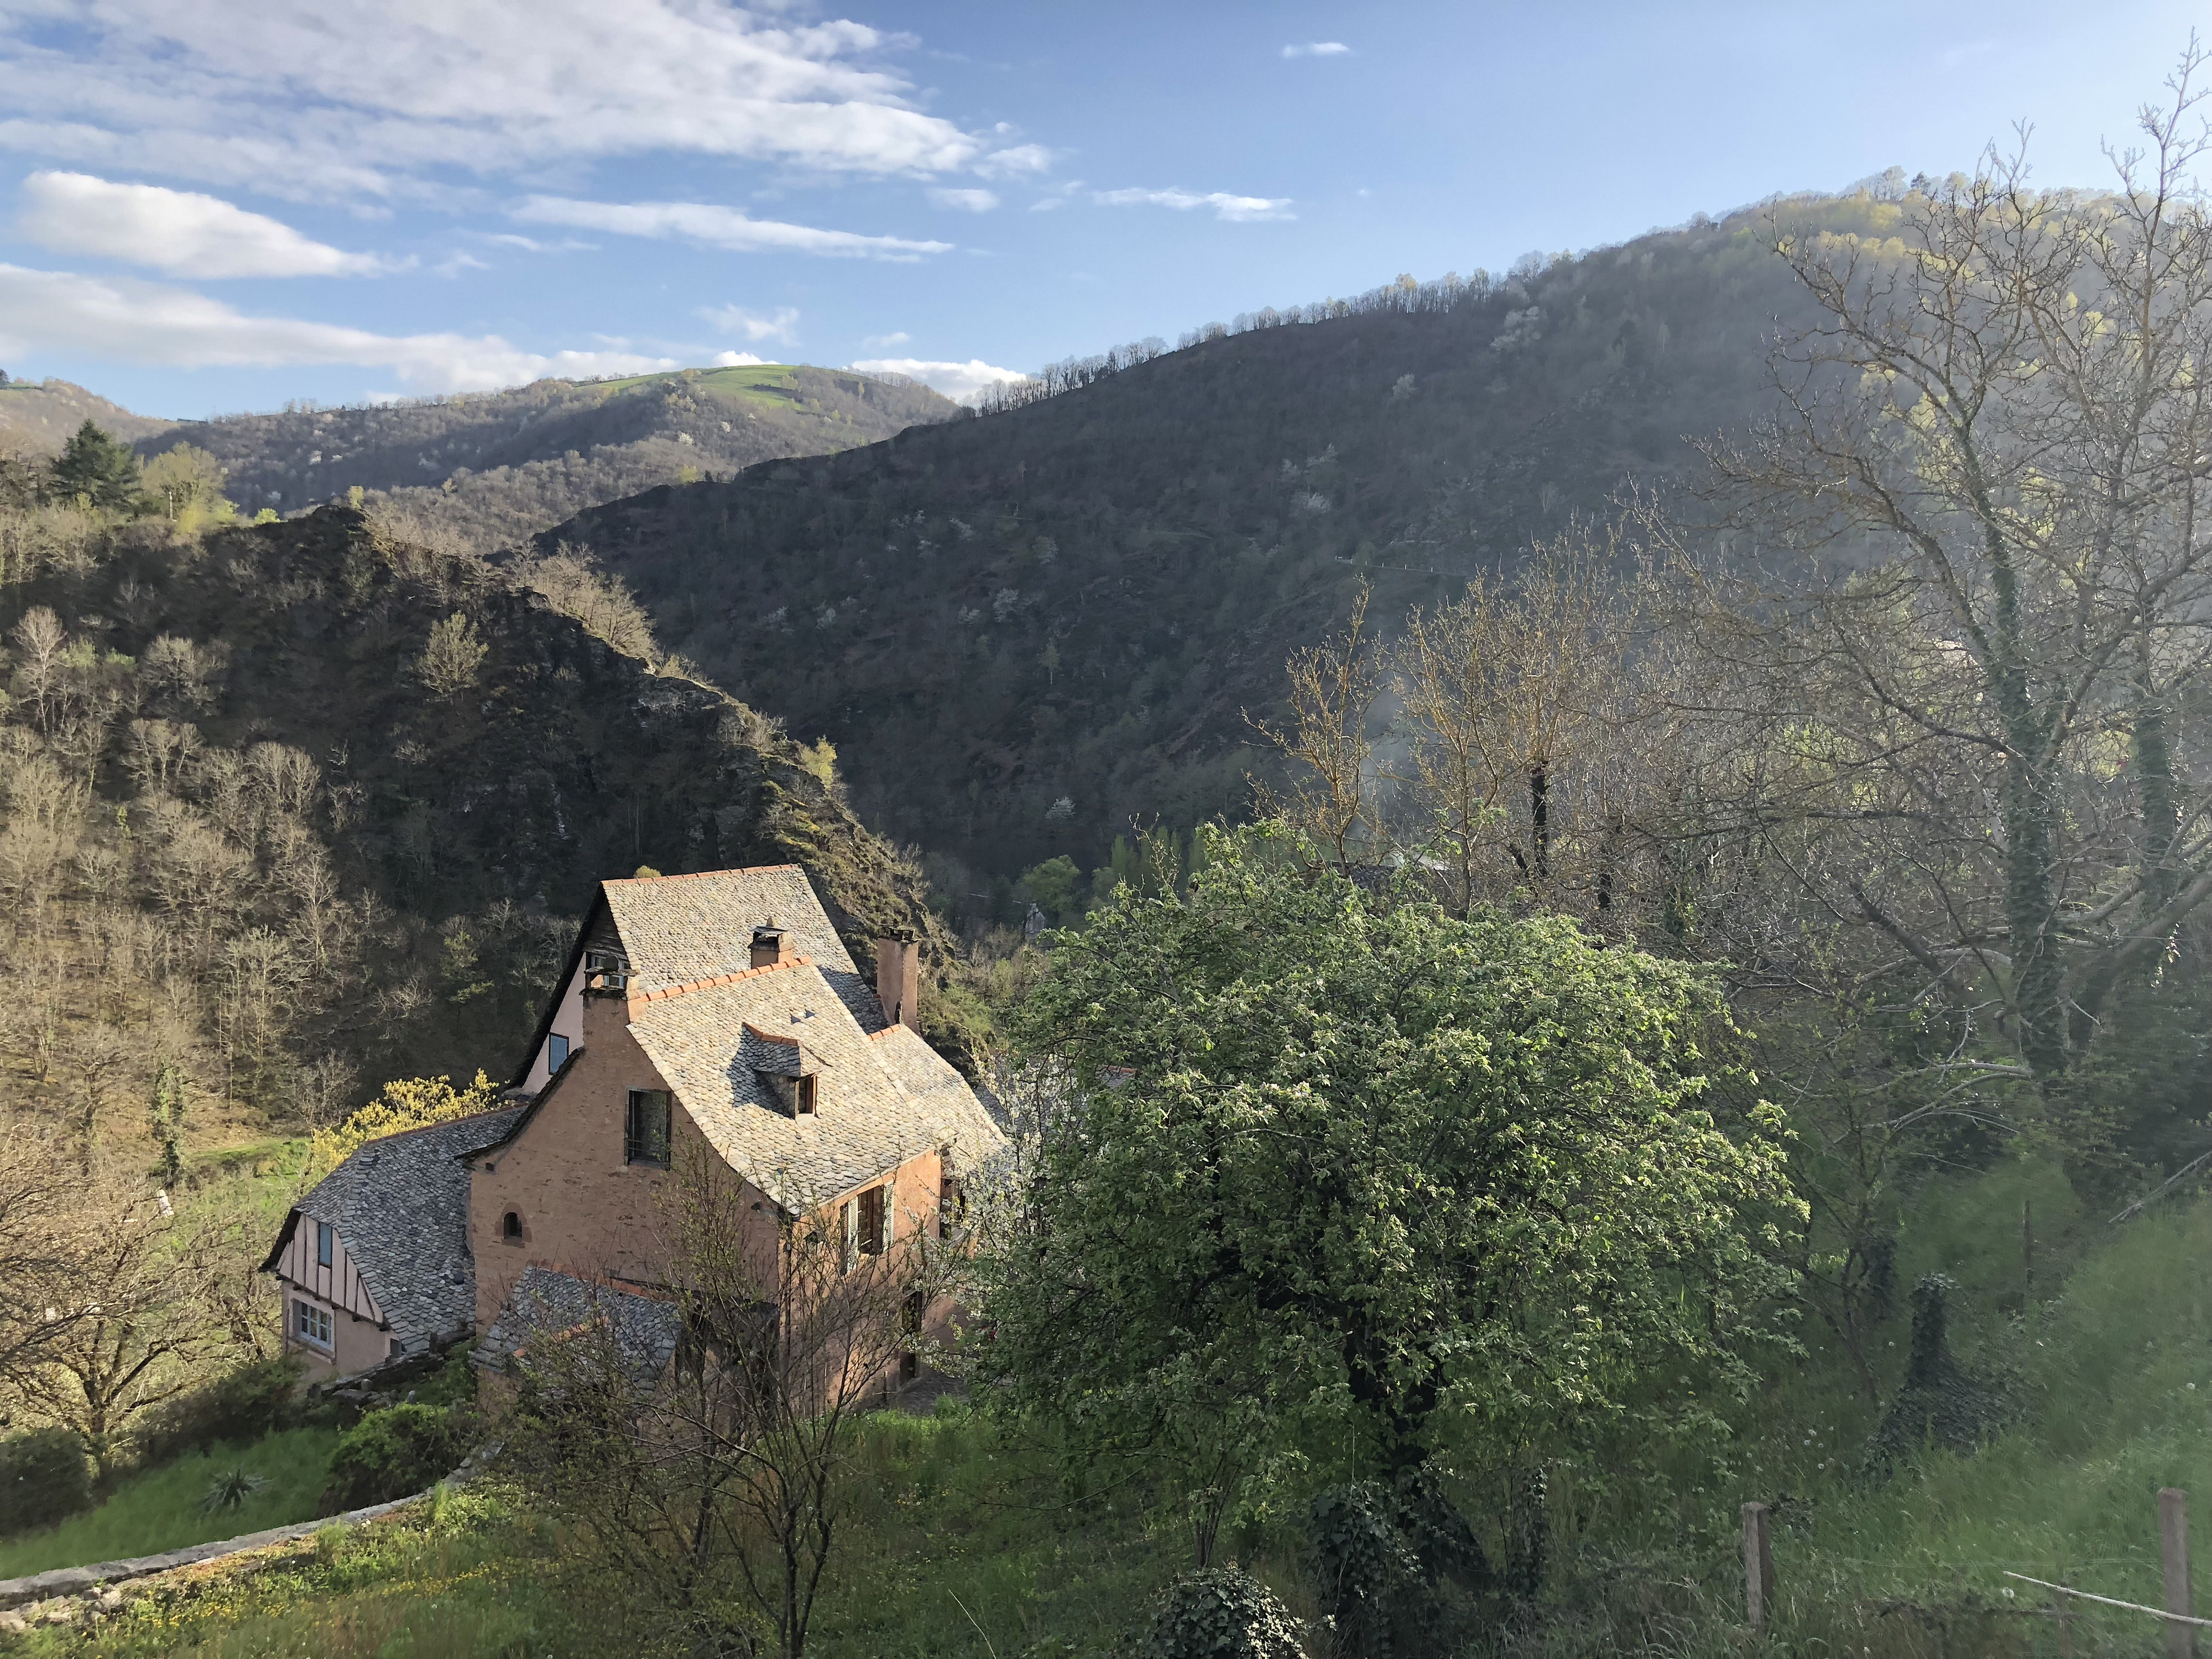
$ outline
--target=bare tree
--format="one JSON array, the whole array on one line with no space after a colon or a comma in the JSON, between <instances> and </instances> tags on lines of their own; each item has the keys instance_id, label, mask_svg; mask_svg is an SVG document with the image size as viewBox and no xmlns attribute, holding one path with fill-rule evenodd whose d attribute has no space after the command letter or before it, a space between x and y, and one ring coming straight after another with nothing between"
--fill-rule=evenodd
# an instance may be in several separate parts
<instances>
[{"instance_id":1,"label":"bare tree","mask_svg":"<svg viewBox=\"0 0 2212 1659\"><path fill-rule=\"evenodd\" d=\"M886 1378L920 1341L918 1312L944 1291L945 1258L914 1231L872 1252L853 1250L838 1211L787 1213L703 1153L683 1161L665 1191L664 1295L683 1331L681 1348L672 1359L647 1352L609 1294L581 1324L531 1344L519 1368L522 1384L507 1441L516 1472L702 1649L797 1659L805 1652L817 1594L856 1491L855 1451L862 1413L885 1399Z\"/></svg>"},{"instance_id":2,"label":"bare tree","mask_svg":"<svg viewBox=\"0 0 2212 1659\"><path fill-rule=\"evenodd\" d=\"M1277 726L1246 714L1248 724L1298 768L1287 794L1279 794L1255 778L1254 787L1260 811L1288 823L1315 842L1340 870L1348 870L1376 855L1380 840L1373 817L1370 723L1383 682L1376 641L1366 622L1370 591L1364 583L1356 595L1347 627L1340 635L1294 653L1288 665L1290 720Z\"/></svg>"},{"instance_id":3,"label":"bare tree","mask_svg":"<svg viewBox=\"0 0 2212 1659\"><path fill-rule=\"evenodd\" d=\"M1992 154L1974 177L1906 200L1895 228L1907 255L1893 260L1851 239L1796 234L1778 216L1774 242L1826 317L1776 360L1787 413L1747 444L1709 446L1728 507L1717 530L1820 574L1761 576L1740 556L1725 581L1704 573L1713 615L1736 618L1731 693L1761 738L1735 806L1741 829L1823 823L1834 831L1796 873L1818 907L1887 941L1895 968L1953 1006L1988 1009L2026 1075L2048 1079L2065 1068L2121 976L2156 958L2181 921L2212 896L2212 795L2176 767L2174 720L2212 659L2212 544L2198 519L2212 428L2200 366L2212 349L2212 220L2190 178L2209 141L2197 114L2203 56L2193 44L2169 82L2171 100L2142 113L2146 149L2115 155L2118 190L2095 199L2029 189L2021 153Z\"/></svg>"}]
</instances>

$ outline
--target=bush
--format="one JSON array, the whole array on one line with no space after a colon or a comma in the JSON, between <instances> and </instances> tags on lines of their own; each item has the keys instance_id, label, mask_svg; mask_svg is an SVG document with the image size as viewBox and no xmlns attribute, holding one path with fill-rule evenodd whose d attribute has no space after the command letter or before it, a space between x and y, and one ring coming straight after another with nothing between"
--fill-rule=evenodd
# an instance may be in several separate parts
<instances>
[{"instance_id":1,"label":"bush","mask_svg":"<svg viewBox=\"0 0 2212 1659\"><path fill-rule=\"evenodd\" d=\"M1139 1651L1142 1659L1303 1659L1300 1624L1266 1585L1238 1569L1202 1569L1182 1576L1159 1595Z\"/></svg>"},{"instance_id":2,"label":"bush","mask_svg":"<svg viewBox=\"0 0 2212 1659\"><path fill-rule=\"evenodd\" d=\"M93 1498L91 1470L81 1440L67 1429L50 1428L0 1439L0 1537L51 1525L92 1505Z\"/></svg>"},{"instance_id":3,"label":"bush","mask_svg":"<svg viewBox=\"0 0 2212 1659\"><path fill-rule=\"evenodd\" d=\"M409 1496L429 1487L456 1468L463 1457L461 1437L451 1413L429 1405L402 1405L369 1413L343 1437L331 1458L329 1481L321 1503L324 1513L333 1514Z\"/></svg>"},{"instance_id":4,"label":"bush","mask_svg":"<svg viewBox=\"0 0 2212 1659\"><path fill-rule=\"evenodd\" d=\"M149 1468L162 1466L190 1452L204 1452L222 1443L252 1443L279 1430L296 1425L300 1413L298 1389L302 1368L295 1356L241 1364L210 1382L181 1395L150 1410L131 1431L131 1440L139 1464Z\"/></svg>"}]
</instances>

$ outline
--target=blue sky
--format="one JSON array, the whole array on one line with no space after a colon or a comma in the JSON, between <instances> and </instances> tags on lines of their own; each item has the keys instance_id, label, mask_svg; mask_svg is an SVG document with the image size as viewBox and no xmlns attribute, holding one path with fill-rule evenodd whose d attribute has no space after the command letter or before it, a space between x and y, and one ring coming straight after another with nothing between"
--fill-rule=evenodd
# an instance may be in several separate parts
<instances>
[{"instance_id":1,"label":"blue sky","mask_svg":"<svg viewBox=\"0 0 2212 1659\"><path fill-rule=\"evenodd\" d=\"M1946 173L2027 118L2044 183L2102 183L2101 139L2125 140L2203 12L2185 4L1979 7L1778 5L926 3L732 6L706 0L0 0L0 368L76 380L145 413L180 416L508 385L531 378L752 358L904 368L958 396L995 374L1277 305L1613 241L1785 189L1839 187L1890 165Z\"/></svg>"}]
</instances>

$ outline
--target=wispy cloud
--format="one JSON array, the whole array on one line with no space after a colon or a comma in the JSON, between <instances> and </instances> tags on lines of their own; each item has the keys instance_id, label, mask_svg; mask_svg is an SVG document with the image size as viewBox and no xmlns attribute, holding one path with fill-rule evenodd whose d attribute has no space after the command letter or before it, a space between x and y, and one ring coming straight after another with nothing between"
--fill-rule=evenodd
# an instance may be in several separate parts
<instances>
[{"instance_id":1,"label":"wispy cloud","mask_svg":"<svg viewBox=\"0 0 2212 1659\"><path fill-rule=\"evenodd\" d=\"M969 401L994 384L1025 378L1018 372L990 365L977 358L961 362L902 357L856 360L847 366L860 373L902 374L921 382L955 401Z\"/></svg>"},{"instance_id":2,"label":"wispy cloud","mask_svg":"<svg viewBox=\"0 0 2212 1659\"><path fill-rule=\"evenodd\" d=\"M1313 42L1286 44L1281 49L1281 57L1286 60L1304 58L1323 58L1349 55L1352 49L1345 43L1338 41Z\"/></svg>"},{"instance_id":3,"label":"wispy cloud","mask_svg":"<svg viewBox=\"0 0 2212 1659\"><path fill-rule=\"evenodd\" d=\"M1217 191L1202 193L1171 187L1164 189L1127 188L1092 193L1095 202L1111 206L1152 205L1182 211L1210 207L1218 220L1238 222L1295 218L1289 210L1292 198L1267 198Z\"/></svg>"},{"instance_id":4,"label":"wispy cloud","mask_svg":"<svg viewBox=\"0 0 2212 1659\"><path fill-rule=\"evenodd\" d=\"M1000 205L1000 198L988 189L933 187L927 191L928 200L941 208L980 214L993 210Z\"/></svg>"},{"instance_id":5,"label":"wispy cloud","mask_svg":"<svg viewBox=\"0 0 2212 1659\"><path fill-rule=\"evenodd\" d=\"M557 241L546 241L513 233L478 233L485 241L538 253L595 250L599 245L572 238L563 238Z\"/></svg>"},{"instance_id":6,"label":"wispy cloud","mask_svg":"<svg viewBox=\"0 0 2212 1659\"><path fill-rule=\"evenodd\" d=\"M297 319L252 315L189 290L129 279L107 279L0 264L0 348L12 359L40 351L71 351L132 364L184 368L339 364L390 369L404 385L419 391L483 390L517 385L550 375L573 377L646 372L680 367L679 360L620 350L531 352L498 337L441 333L396 336Z\"/></svg>"},{"instance_id":7,"label":"wispy cloud","mask_svg":"<svg viewBox=\"0 0 2212 1659\"><path fill-rule=\"evenodd\" d=\"M70 46L53 44L60 8L33 3L0 19L0 143L78 163L300 195L405 196L438 188L436 175L456 165L483 176L574 161L666 151L760 161L829 173L933 174L980 167L1034 171L1033 145L1007 148L918 107L913 84L880 56L904 40L858 23L687 0L636 0L616 8L592 0L473 0L463 6L366 7L355 0L106 0L69 9Z\"/></svg>"},{"instance_id":8,"label":"wispy cloud","mask_svg":"<svg viewBox=\"0 0 2212 1659\"><path fill-rule=\"evenodd\" d=\"M880 349L910 343L911 335L902 330L884 334L864 337L861 343L866 346Z\"/></svg>"},{"instance_id":9,"label":"wispy cloud","mask_svg":"<svg viewBox=\"0 0 2212 1659\"><path fill-rule=\"evenodd\" d=\"M750 341L773 339L787 346L797 344L795 329L800 313L795 307L781 307L768 316L734 305L720 307L703 308L697 313L726 333L740 333Z\"/></svg>"},{"instance_id":10,"label":"wispy cloud","mask_svg":"<svg viewBox=\"0 0 2212 1659\"><path fill-rule=\"evenodd\" d=\"M988 153L974 163L973 171L985 178L1000 179L1038 175L1048 171L1053 161L1053 153L1044 146L1034 143L1000 149Z\"/></svg>"},{"instance_id":11,"label":"wispy cloud","mask_svg":"<svg viewBox=\"0 0 2212 1659\"><path fill-rule=\"evenodd\" d=\"M533 195L508 210L515 219L654 239L678 239L740 252L786 251L832 257L853 257L907 262L951 250L954 244L823 229L775 221L753 219L737 209L722 204L694 203L604 203Z\"/></svg>"},{"instance_id":12,"label":"wispy cloud","mask_svg":"<svg viewBox=\"0 0 2212 1659\"><path fill-rule=\"evenodd\" d=\"M245 210L212 196L144 185L116 183L83 173L41 171L26 178L18 228L30 240L54 251L113 258L177 275L208 278L368 275L392 268L377 256L345 252L313 240L279 221Z\"/></svg>"}]
</instances>

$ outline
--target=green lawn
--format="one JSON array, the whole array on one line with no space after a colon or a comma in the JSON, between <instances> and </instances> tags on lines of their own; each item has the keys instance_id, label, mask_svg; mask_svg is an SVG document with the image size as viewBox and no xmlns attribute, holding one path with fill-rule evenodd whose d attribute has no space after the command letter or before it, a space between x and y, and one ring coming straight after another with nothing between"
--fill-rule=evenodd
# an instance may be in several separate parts
<instances>
[{"instance_id":1,"label":"green lawn","mask_svg":"<svg viewBox=\"0 0 2212 1659\"><path fill-rule=\"evenodd\" d=\"M44 1531L0 1543L0 1578L24 1576L52 1568L148 1554L314 1518L338 1431L332 1429L298 1429L275 1434L249 1446L217 1448L211 1455L189 1455L167 1467L126 1480L99 1506ZM269 1484L235 1508L209 1511L200 1501L221 1472L240 1468L264 1477Z\"/></svg>"}]
</instances>

